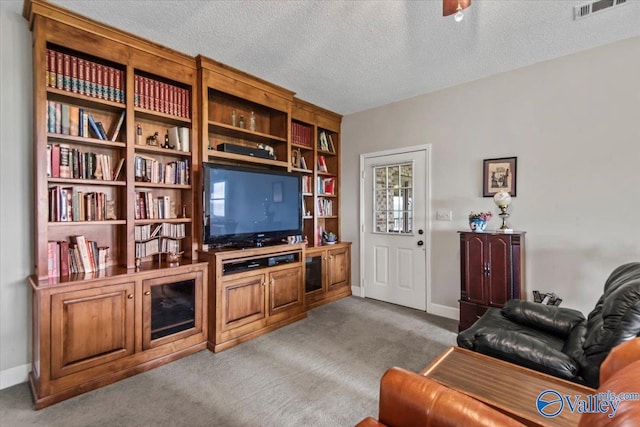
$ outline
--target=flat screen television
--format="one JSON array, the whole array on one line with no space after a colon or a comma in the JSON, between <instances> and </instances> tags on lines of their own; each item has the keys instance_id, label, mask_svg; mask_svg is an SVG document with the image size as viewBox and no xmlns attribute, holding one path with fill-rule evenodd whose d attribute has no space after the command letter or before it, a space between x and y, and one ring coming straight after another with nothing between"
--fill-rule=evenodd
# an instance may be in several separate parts
<instances>
[{"instance_id":1,"label":"flat screen television","mask_svg":"<svg viewBox=\"0 0 640 427\"><path fill-rule=\"evenodd\" d=\"M204 243L216 246L261 246L262 244L277 243L288 236L302 234L302 191L300 175L268 169L250 168L212 163L203 163Z\"/></svg>"}]
</instances>

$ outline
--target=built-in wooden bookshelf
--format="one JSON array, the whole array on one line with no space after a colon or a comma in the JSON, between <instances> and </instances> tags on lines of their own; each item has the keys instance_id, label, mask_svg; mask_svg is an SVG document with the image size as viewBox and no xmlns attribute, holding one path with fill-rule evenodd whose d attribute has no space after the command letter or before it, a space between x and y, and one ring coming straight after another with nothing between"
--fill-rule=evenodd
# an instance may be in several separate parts
<instances>
[{"instance_id":1,"label":"built-in wooden bookshelf","mask_svg":"<svg viewBox=\"0 0 640 427\"><path fill-rule=\"evenodd\" d=\"M196 57L200 78L199 94L202 123L203 161L233 162L250 163L260 167L281 168L288 168L290 155L289 136L289 117L293 92L249 75L243 72L200 55ZM261 149L260 155L248 155L241 152L243 148L254 150ZM225 145L231 149L225 149Z\"/></svg>"},{"instance_id":2,"label":"built-in wooden bookshelf","mask_svg":"<svg viewBox=\"0 0 640 427\"><path fill-rule=\"evenodd\" d=\"M37 409L205 348L207 332L205 319L208 264L196 261L197 239L194 235L194 180L199 179L200 155L198 111L194 102L197 77L195 59L78 15L44 0L25 0L24 17L29 21L33 36L34 116L34 275L28 278L33 295L33 361L30 379ZM171 320L180 314L168 305L160 304L167 294L185 301L191 307L187 317L178 324ZM139 246L152 240L139 236L144 226L154 230L161 227L156 236L159 249L141 255ZM140 194L145 194L145 216L140 215ZM183 253L181 259L166 259L165 252ZM159 322L169 328L166 333L156 333ZM160 138L147 138L157 133Z\"/></svg>"},{"instance_id":3,"label":"built-in wooden bookshelf","mask_svg":"<svg viewBox=\"0 0 640 427\"><path fill-rule=\"evenodd\" d=\"M339 204L340 127L341 123L341 116L296 98L295 97L291 112L292 123L291 128L292 135L292 170L300 172L311 181L310 191L303 193L303 201L305 206L304 225L304 234L312 246L322 245L322 231L332 232L340 237ZM299 168L299 157L303 157L306 168Z\"/></svg>"},{"instance_id":4,"label":"built-in wooden bookshelf","mask_svg":"<svg viewBox=\"0 0 640 427\"><path fill-rule=\"evenodd\" d=\"M299 246L325 261L320 271L323 291L314 291L313 306L349 294L349 242L323 247L321 231L332 231L340 236L339 205L340 128L341 116L295 98L293 92L202 56L191 57L79 15L44 0L25 0L23 13L33 33L34 119L34 274L28 279L33 295L33 361L30 379L37 409L205 348L207 335L207 304L207 275L221 273L210 270L208 262L198 262L198 252L203 250L202 162L240 163L255 167L279 169L304 176L303 233L309 244ZM171 292L188 303L190 316L178 326L160 303ZM82 258L83 268L62 267L61 256L84 242L95 260ZM170 332L158 332L156 319L162 318ZM182 254L181 260L167 257L170 252Z\"/></svg>"}]
</instances>

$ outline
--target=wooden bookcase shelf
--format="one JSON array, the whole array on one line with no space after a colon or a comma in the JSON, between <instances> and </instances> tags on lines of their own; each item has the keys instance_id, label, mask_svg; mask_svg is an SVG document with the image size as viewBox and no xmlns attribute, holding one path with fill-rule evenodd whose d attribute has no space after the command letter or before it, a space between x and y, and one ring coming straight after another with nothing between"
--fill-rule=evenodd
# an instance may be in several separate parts
<instances>
[{"instance_id":1,"label":"wooden bookcase shelf","mask_svg":"<svg viewBox=\"0 0 640 427\"><path fill-rule=\"evenodd\" d=\"M43 0L25 0L24 14L33 31L34 97L34 256L35 272L29 279L33 296L33 366L30 379L37 409L206 348L207 331L205 319L208 264L195 261L198 238L194 236L195 183L200 168L199 119L196 103L197 71L194 59L75 14ZM167 222L185 231L174 237L160 237L183 255L178 262L168 263L164 254L136 259L136 227ZM137 192L149 193L166 203L169 219L136 219ZM167 289L190 303L188 318L173 322L171 318L185 313L163 312L158 302ZM147 145L147 137L158 131L160 145L173 127L184 128L178 133L188 145L184 151ZM136 157L144 156L163 178L153 183L136 182ZM141 88L134 83L141 76L158 91L146 94L150 107L139 106ZM164 321L170 329L157 330ZM136 135L139 124L142 135Z\"/></svg>"},{"instance_id":2,"label":"wooden bookcase shelf","mask_svg":"<svg viewBox=\"0 0 640 427\"><path fill-rule=\"evenodd\" d=\"M34 355L30 381L37 409L203 349L207 340L207 322L219 330L217 296L206 296L222 284L231 292L237 277L222 276L220 264L248 253L260 260L293 250L297 262L246 275L250 290L267 278L270 285L262 289L265 317L250 326L208 340L215 351L255 336L258 329L270 330L305 316L306 302L315 306L350 294L349 269L350 243L323 246L322 230L340 234L340 116L294 97L294 92L205 57L191 57L79 15L44 0L25 0L23 13L33 33L34 116L34 274L28 279L33 293L33 322ZM202 162L215 162L283 170L303 177L303 233L309 243L231 252L208 250L203 243ZM165 288L189 302L194 318L154 321L157 299ZM320 278L324 291L315 291L307 302L304 291L306 250L313 257L324 257ZM229 145L266 150L267 158L225 151ZM177 262L166 260L168 251L182 254ZM235 307L242 309L247 301L233 297ZM79 254L84 237L89 255ZM208 314L207 301L217 304ZM110 337L95 333L95 325ZM207 287L209 273L215 279Z\"/></svg>"},{"instance_id":3,"label":"wooden bookcase shelf","mask_svg":"<svg viewBox=\"0 0 640 427\"><path fill-rule=\"evenodd\" d=\"M310 181L303 195L303 202L305 206L304 227L304 234L311 246L319 246L323 244L322 231L332 232L340 236L341 232L339 218L340 205L339 186L339 159L340 145L339 134L341 122L341 116L308 103L294 97L291 113L292 155L291 162L293 171L298 171L301 157L308 169L302 172L306 175L302 181Z\"/></svg>"}]
</instances>

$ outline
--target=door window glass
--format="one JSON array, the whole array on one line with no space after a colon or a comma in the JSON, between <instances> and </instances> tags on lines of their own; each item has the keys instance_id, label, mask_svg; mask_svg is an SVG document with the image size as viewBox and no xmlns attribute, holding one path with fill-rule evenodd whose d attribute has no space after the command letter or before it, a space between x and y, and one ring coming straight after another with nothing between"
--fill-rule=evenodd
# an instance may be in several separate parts
<instances>
[{"instance_id":1,"label":"door window glass","mask_svg":"<svg viewBox=\"0 0 640 427\"><path fill-rule=\"evenodd\" d=\"M413 162L408 163L373 166L373 171L375 179L374 187L373 228L375 233L411 234L413 222Z\"/></svg>"}]
</instances>

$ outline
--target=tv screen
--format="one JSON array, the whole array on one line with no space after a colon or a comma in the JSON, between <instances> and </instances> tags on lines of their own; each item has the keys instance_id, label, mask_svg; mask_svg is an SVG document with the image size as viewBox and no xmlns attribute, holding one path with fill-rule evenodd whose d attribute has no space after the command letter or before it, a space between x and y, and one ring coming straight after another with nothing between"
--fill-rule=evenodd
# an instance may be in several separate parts
<instances>
[{"instance_id":1,"label":"tv screen","mask_svg":"<svg viewBox=\"0 0 640 427\"><path fill-rule=\"evenodd\" d=\"M211 163L203 163L204 240L205 244L222 245L243 245L260 244L267 241L278 241L289 235L297 235L302 233L302 197L300 176L286 172L263 169L253 169L236 166Z\"/></svg>"}]
</instances>

